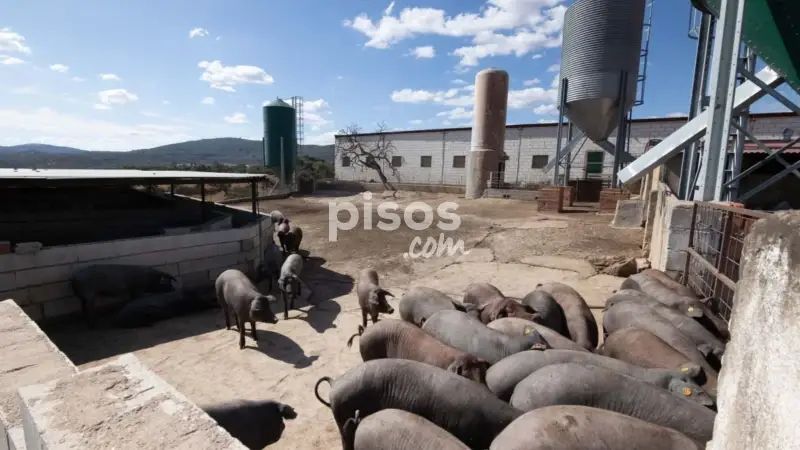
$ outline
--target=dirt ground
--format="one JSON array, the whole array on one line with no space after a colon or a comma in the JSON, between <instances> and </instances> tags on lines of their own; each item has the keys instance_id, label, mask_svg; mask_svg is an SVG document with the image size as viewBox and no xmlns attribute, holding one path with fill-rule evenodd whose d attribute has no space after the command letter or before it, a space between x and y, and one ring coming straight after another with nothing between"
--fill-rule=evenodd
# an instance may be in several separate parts
<instances>
[{"instance_id":1,"label":"dirt ground","mask_svg":"<svg viewBox=\"0 0 800 450\"><path fill-rule=\"evenodd\" d=\"M361 362L357 347L347 349L345 342L355 331L361 320L353 284L361 268L372 267L380 273L381 283L399 298L412 285L430 286L460 298L466 285L483 280L499 287L506 295L521 297L543 281L562 281L575 287L593 307L599 307L623 279L599 274L587 259L599 257L640 257L641 230L622 230L609 227L612 216L583 211L556 215L538 214L535 202L488 199L466 201L451 194L398 193L397 199L382 199L380 193L371 199L373 215L372 230L363 229L364 196L332 192L327 195L261 202L261 211L280 210L305 231L301 248L310 252L302 277L313 293L309 302L282 320L282 305L272 305L280 320L276 325L258 324L260 341L253 341L248 331L246 350L238 350L238 333L233 329L226 332L221 311L214 309L135 330L83 330L76 325L48 331L54 342L81 368L95 366L122 353L134 352L145 364L199 406L237 398L277 400L295 407L299 417L288 422L281 440L269 447L291 450L300 449L339 448L340 440L331 412L314 398L313 386L321 376L336 377ZM456 231L442 231L434 225L428 230L416 231L403 224L396 232L377 229L379 218L375 213L381 201L395 201L402 209L419 200L436 209L442 202L456 202L461 224ZM469 253L417 259L403 256L415 236L439 238L442 232L446 237L463 240ZM359 205L359 226L339 232L335 242L329 241L329 203L344 201ZM424 212L413 213L415 221L423 221ZM349 214L343 211L338 217L345 223ZM325 384L320 395L328 396Z\"/></svg>"}]
</instances>

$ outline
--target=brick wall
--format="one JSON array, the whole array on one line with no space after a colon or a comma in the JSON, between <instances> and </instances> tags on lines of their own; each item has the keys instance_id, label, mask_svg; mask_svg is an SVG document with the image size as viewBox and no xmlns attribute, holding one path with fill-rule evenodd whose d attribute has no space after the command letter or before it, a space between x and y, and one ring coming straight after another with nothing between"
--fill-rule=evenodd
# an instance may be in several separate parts
<instances>
[{"instance_id":1,"label":"brick wall","mask_svg":"<svg viewBox=\"0 0 800 450\"><path fill-rule=\"evenodd\" d=\"M402 157L402 166L397 169L398 177L390 177L391 181L419 184L465 184L466 168L453 168L453 156L467 156L471 143L471 129L450 130L422 131L415 133L395 133L388 136L395 148L393 154ZM505 183L522 184L552 183L553 171L546 173L541 169L532 168L533 156L546 155L549 162L555 155L557 131L556 124L507 128L504 150L508 157L504 178ZM630 132L630 151L635 156L641 155L650 139L664 139L685 123L683 120L661 120L633 121ZM770 117L766 118L754 116L752 128L757 137L774 139L780 137L784 128L791 128L800 132L800 117ZM374 171L352 167L342 167L341 157L335 159L335 175L338 180L359 181L379 180ZM583 179L585 170L587 151L602 151L596 144L587 140L577 154L573 152L571 179ZM610 177L613 160L612 155L604 152L603 176ZM432 162L429 168L421 167L421 156L430 156ZM365 136L364 142L375 137ZM615 138L613 133L609 139L612 143Z\"/></svg>"},{"instance_id":2,"label":"brick wall","mask_svg":"<svg viewBox=\"0 0 800 450\"><path fill-rule=\"evenodd\" d=\"M184 287L211 285L218 274L229 268L236 268L251 274L260 261L258 247L259 224L254 224L240 228L169 236L161 236L92 243L88 244L48 247L34 254L0 254L0 298L13 298L33 320L50 319L80 312L80 304L71 291L68 280L72 273L79 268L98 263L114 263L144 265L156 267L177 277ZM262 238L264 244L271 241L273 228L270 221L262 221Z\"/></svg>"}]
</instances>

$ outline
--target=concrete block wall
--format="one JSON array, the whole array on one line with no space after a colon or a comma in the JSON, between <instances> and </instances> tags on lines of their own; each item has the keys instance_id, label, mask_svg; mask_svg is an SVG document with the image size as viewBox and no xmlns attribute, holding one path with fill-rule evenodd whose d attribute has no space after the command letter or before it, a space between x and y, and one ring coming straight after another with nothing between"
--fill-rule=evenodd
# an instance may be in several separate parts
<instances>
[{"instance_id":1,"label":"concrete block wall","mask_svg":"<svg viewBox=\"0 0 800 450\"><path fill-rule=\"evenodd\" d=\"M694 202L679 200L664 183L659 183L656 211L653 215L653 220L649 259L653 268L664 271L673 276L683 272L685 267L686 255L684 250L688 247L691 227L692 214Z\"/></svg>"},{"instance_id":2,"label":"concrete block wall","mask_svg":"<svg viewBox=\"0 0 800 450\"><path fill-rule=\"evenodd\" d=\"M120 446L130 448L140 446L151 448L198 450L208 449L245 450L245 446L221 427L206 413L145 366L132 354L128 353L105 365L83 371L78 374L41 384L28 385L17 390L17 399L21 412L26 447L31 450L66 449L104 450Z\"/></svg>"},{"instance_id":3,"label":"concrete block wall","mask_svg":"<svg viewBox=\"0 0 800 450\"><path fill-rule=\"evenodd\" d=\"M12 300L0 301L0 450L24 450L25 446L21 415L15 396L16 389L31 384L41 383L78 373L76 367L49 339L36 323Z\"/></svg>"},{"instance_id":4,"label":"concrete block wall","mask_svg":"<svg viewBox=\"0 0 800 450\"><path fill-rule=\"evenodd\" d=\"M212 284L217 275L227 268L236 268L251 274L260 262L259 245L259 227L264 245L272 239L273 226L269 220L261 220L261 227L255 223L249 226L226 230L100 242L88 244L50 247L33 254L0 254L0 298L13 298L33 320L52 319L80 312L80 302L72 293L68 280L72 273L79 268L99 263L111 263L145 265L159 268L177 277L185 288Z\"/></svg>"},{"instance_id":5,"label":"concrete block wall","mask_svg":"<svg viewBox=\"0 0 800 450\"><path fill-rule=\"evenodd\" d=\"M800 407L797 396L800 391L800 353L796 352L800 344L800 335L797 324L800 319L800 285L796 282L800 276L800 212L783 212L755 222L745 239L741 263L741 277L738 281L730 323L731 338L724 356L718 384L718 413L714 424L713 441L706 446L710 450L792 450L800 448L800 428L797 424Z\"/></svg>"}]
</instances>

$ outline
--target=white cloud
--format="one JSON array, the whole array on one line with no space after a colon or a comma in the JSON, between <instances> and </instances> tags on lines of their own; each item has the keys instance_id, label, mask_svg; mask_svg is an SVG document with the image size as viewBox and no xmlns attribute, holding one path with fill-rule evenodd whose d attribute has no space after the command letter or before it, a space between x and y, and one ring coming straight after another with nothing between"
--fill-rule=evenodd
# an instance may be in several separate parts
<instances>
[{"instance_id":1,"label":"white cloud","mask_svg":"<svg viewBox=\"0 0 800 450\"><path fill-rule=\"evenodd\" d=\"M25 43L25 38L21 35L13 31L9 28L2 28L0 31L0 51L7 52L13 52L17 53L30 54L31 50Z\"/></svg>"},{"instance_id":2,"label":"white cloud","mask_svg":"<svg viewBox=\"0 0 800 450\"><path fill-rule=\"evenodd\" d=\"M444 116L452 120L471 118L472 112L465 109L474 105L474 85L468 85L463 87L437 91L417 90L407 88L395 91L390 96L393 102L398 103L423 104L435 104L456 107L452 110L439 113L439 117ZM508 97L508 109L527 109L544 104L554 103L557 96L555 88L548 89L537 87L529 87L519 90L510 90Z\"/></svg>"},{"instance_id":3,"label":"white cloud","mask_svg":"<svg viewBox=\"0 0 800 450\"><path fill-rule=\"evenodd\" d=\"M474 45L457 49L454 54L461 57L460 66L475 66L482 57L513 54L522 56L540 48L551 48L560 46L564 12L563 0L488 0L479 13L467 12L449 17L444 10L426 7L405 8L395 16L391 15L392 10L388 8L380 19L374 21L363 13L350 20L344 20L343 25L364 34L368 39L365 46L384 50L401 41L423 35L434 35L460 38L471 37Z\"/></svg>"},{"instance_id":4,"label":"white cloud","mask_svg":"<svg viewBox=\"0 0 800 450\"><path fill-rule=\"evenodd\" d=\"M205 97L201 102L202 104L207 105L214 105L215 103L215 99L212 97Z\"/></svg>"},{"instance_id":5,"label":"white cloud","mask_svg":"<svg viewBox=\"0 0 800 450\"><path fill-rule=\"evenodd\" d=\"M453 79L455 80L451 80L451 83L458 85L466 85L467 83L467 82L461 79Z\"/></svg>"},{"instance_id":6,"label":"white cloud","mask_svg":"<svg viewBox=\"0 0 800 450\"><path fill-rule=\"evenodd\" d=\"M37 86L30 85L24 86L16 88L13 88L9 90L10 93L16 95L43 95L43 93Z\"/></svg>"},{"instance_id":7,"label":"white cloud","mask_svg":"<svg viewBox=\"0 0 800 450\"><path fill-rule=\"evenodd\" d=\"M99 103L95 105L95 109L109 109L115 105L124 105L128 103L138 101L138 96L126 90L127 89L111 89L98 92Z\"/></svg>"},{"instance_id":8,"label":"white cloud","mask_svg":"<svg viewBox=\"0 0 800 450\"><path fill-rule=\"evenodd\" d=\"M163 100L162 103L162 104L166 105L170 105L171 103L168 101L167 100Z\"/></svg>"},{"instance_id":9,"label":"white cloud","mask_svg":"<svg viewBox=\"0 0 800 450\"><path fill-rule=\"evenodd\" d=\"M98 75L101 80L106 81L120 81L120 79L118 75L111 73L104 73Z\"/></svg>"},{"instance_id":10,"label":"white cloud","mask_svg":"<svg viewBox=\"0 0 800 450\"><path fill-rule=\"evenodd\" d=\"M197 27L199 28L194 28L189 31L189 38L201 37L205 37L209 35L209 33L207 29L201 28Z\"/></svg>"},{"instance_id":11,"label":"white cloud","mask_svg":"<svg viewBox=\"0 0 800 450\"><path fill-rule=\"evenodd\" d=\"M104 104L94 104L93 107L94 109L99 110L109 110L112 108L108 105Z\"/></svg>"},{"instance_id":12,"label":"white cloud","mask_svg":"<svg viewBox=\"0 0 800 450\"><path fill-rule=\"evenodd\" d=\"M69 69L69 67L63 64L53 64L49 66L50 70L61 73L66 73Z\"/></svg>"},{"instance_id":13,"label":"white cloud","mask_svg":"<svg viewBox=\"0 0 800 450\"><path fill-rule=\"evenodd\" d=\"M340 75L335 78L338 80L342 80L344 77Z\"/></svg>"},{"instance_id":14,"label":"white cloud","mask_svg":"<svg viewBox=\"0 0 800 450\"><path fill-rule=\"evenodd\" d=\"M232 124L244 124L248 123L248 120L245 114L240 112L238 112L228 116L224 117L225 122Z\"/></svg>"},{"instance_id":15,"label":"white cloud","mask_svg":"<svg viewBox=\"0 0 800 450\"><path fill-rule=\"evenodd\" d=\"M544 104L534 108L534 113L538 115L557 116L558 112L557 106L554 104Z\"/></svg>"},{"instance_id":16,"label":"white cloud","mask_svg":"<svg viewBox=\"0 0 800 450\"><path fill-rule=\"evenodd\" d=\"M217 41L220 41L222 38L222 36L218 36L214 39Z\"/></svg>"},{"instance_id":17,"label":"white cloud","mask_svg":"<svg viewBox=\"0 0 800 450\"><path fill-rule=\"evenodd\" d=\"M547 69L548 72L559 72L560 70L560 64L554 64L550 66Z\"/></svg>"},{"instance_id":18,"label":"white cloud","mask_svg":"<svg viewBox=\"0 0 800 450\"><path fill-rule=\"evenodd\" d=\"M10 56L0 55L0 64L5 65L17 65L24 64L27 63L23 60L19 58Z\"/></svg>"},{"instance_id":19,"label":"white cloud","mask_svg":"<svg viewBox=\"0 0 800 450\"><path fill-rule=\"evenodd\" d=\"M73 77L72 76L72 81L78 82L82 82L86 80L85 79L77 76Z\"/></svg>"},{"instance_id":20,"label":"white cloud","mask_svg":"<svg viewBox=\"0 0 800 450\"><path fill-rule=\"evenodd\" d=\"M444 120L441 122L443 126L448 126L452 125L452 122L448 120Z\"/></svg>"},{"instance_id":21,"label":"white cloud","mask_svg":"<svg viewBox=\"0 0 800 450\"><path fill-rule=\"evenodd\" d=\"M423 120L419 119L413 119L415 120L410 120L409 123L413 125L419 125L423 123Z\"/></svg>"},{"instance_id":22,"label":"white cloud","mask_svg":"<svg viewBox=\"0 0 800 450\"><path fill-rule=\"evenodd\" d=\"M334 135L335 137L336 131L329 131L323 133L310 135L305 138L304 141L305 144L314 145L327 145L334 144L335 140Z\"/></svg>"},{"instance_id":23,"label":"white cloud","mask_svg":"<svg viewBox=\"0 0 800 450\"><path fill-rule=\"evenodd\" d=\"M395 5L395 1L391 1L387 7L384 11L384 16L388 16L391 15L392 12Z\"/></svg>"},{"instance_id":24,"label":"white cloud","mask_svg":"<svg viewBox=\"0 0 800 450\"><path fill-rule=\"evenodd\" d=\"M200 79L209 83L212 88L218 89L229 92L235 92L234 86L238 84L272 84L275 80L261 68L254 66L243 65L231 66L223 66L219 60L213 61L202 61L198 64L198 68L205 69Z\"/></svg>"},{"instance_id":25,"label":"white cloud","mask_svg":"<svg viewBox=\"0 0 800 450\"><path fill-rule=\"evenodd\" d=\"M147 117L156 118L163 118L163 115L156 113L148 111L142 111L140 112L143 116Z\"/></svg>"},{"instance_id":26,"label":"white cloud","mask_svg":"<svg viewBox=\"0 0 800 450\"><path fill-rule=\"evenodd\" d=\"M312 131L317 131L333 123L332 121L323 116L330 116L332 113L330 106L323 98L311 101L304 101L303 106L303 120L310 127Z\"/></svg>"},{"instance_id":27,"label":"white cloud","mask_svg":"<svg viewBox=\"0 0 800 450\"><path fill-rule=\"evenodd\" d=\"M473 113L472 109L468 110L462 107L458 107L451 110L437 113L437 117L445 117L447 121L456 120L473 119Z\"/></svg>"},{"instance_id":28,"label":"white cloud","mask_svg":"<svg viewBox=\"0 0 800 450\"><path fill-rule=\"evenodd\" d=\"M414 56L419 59L421 58L425 58L427 59L435 57L435 51L434 47L430 46L420 46L422 47L417 47L411 50L410 54Z\"/></svg>"},{"instance_id":29,"label":"white cloud","mask_svg":"<svg viewBox=\"0 0 800 450\"><path fill-rule=\"evenodd\" d=\"M688 115L688 114L681 112L673 112L668 114L667 113L666 117L687 117Z\"/></svg>"},{"instance_id":30,"label":"white cloud","mask_svg":"<svg viewBox=\"0 0 800 450\"><path fill-rule=\"evenodd\" d=\"M543 54L539 53L532 55L532 59L537 60L535 59L539 59L543 57Z\"/></svg>"},{"instance_id":31,"label":"white cloud","mask_svg":"<svg viewBox=\"0 0 800 450\"><path fill-rule=\"evenodd\" d=\"M533 78L535 79L525 80L524 82L524 86L531 86L540 84L541 81L537 78Z\"/></svg>"}]
</instances>

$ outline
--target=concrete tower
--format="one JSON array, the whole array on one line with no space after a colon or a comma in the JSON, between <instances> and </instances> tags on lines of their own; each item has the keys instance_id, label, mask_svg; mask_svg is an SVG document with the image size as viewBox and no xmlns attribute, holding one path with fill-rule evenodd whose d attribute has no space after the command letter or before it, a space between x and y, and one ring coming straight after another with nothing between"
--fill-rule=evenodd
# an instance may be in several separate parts
<instances>
[{"instance_id":1,"label":"concrete tower","mask_svg":"<svg viewBox=\"0 0 800 450\"><path fill-rule=\"evenodd\" d=\"M466 168L467 172L465 198L473 199L482 197L487 187L490 172L497 171L503 154L506 128L506 114L509 84L509 76L507 72L499 69L490 68L479 72L476 76L475 87L474 114L471 141L471 147Z\"/></svg>"}]
</instances>

